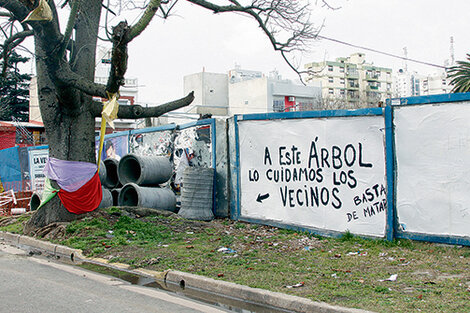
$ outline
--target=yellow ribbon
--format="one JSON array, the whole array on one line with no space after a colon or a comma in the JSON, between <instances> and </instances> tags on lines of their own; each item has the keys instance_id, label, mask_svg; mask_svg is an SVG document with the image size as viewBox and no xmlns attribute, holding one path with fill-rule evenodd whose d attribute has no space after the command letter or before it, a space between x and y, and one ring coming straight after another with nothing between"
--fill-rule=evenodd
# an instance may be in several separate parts
<instances>
[{"instance_id":1,"label":"yellow ribbon","mask_svg":"<svg viewBox=\"0 0 470 313\"><path fill-rule=\"evenodd\" d=\"M29 13L27 17L23 20L23 22L30 21L51 21L53 17L52 15L52 11L48 4L45 0L40 0L38 5L34 10Z\"/></svg>"},{"instance_id":2,"label":"yellow ribbon","mask_svg":"<svg viewBox=\"0 0 470 313\"><path fill-rule=\"evenodd\" d=\"M117 117L119 106L118 100L119 96L119 93L111 94L108 93L108 100L104 104L101 115L102 115L100 134L100 140L97 163L98 167L98 171L99 171L102 152L106 128L106 122L114 129L115 127L113 122Z\"/></svg>"}]
</instances>

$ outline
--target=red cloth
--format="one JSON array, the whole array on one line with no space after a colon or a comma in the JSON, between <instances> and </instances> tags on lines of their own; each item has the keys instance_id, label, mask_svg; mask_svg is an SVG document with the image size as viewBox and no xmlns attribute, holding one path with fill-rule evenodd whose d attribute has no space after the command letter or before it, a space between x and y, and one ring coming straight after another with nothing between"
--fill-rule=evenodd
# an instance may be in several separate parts
<instances>
[{"instance_id":1,"label":"red cloth","mask_svg":"<svg viewBox=\"0 0 470 313\"><path fill-rule=\"evenodd\" d=\"M102 190L101 183L99 177L99 172L97 171L93 177L79 189L73 192L68 192L62 189L58 191L58 195L62 203L69 212L77 214L81 214L93 211L97 208L101 202L102 198Z\"/></svg>"}]
</instances>

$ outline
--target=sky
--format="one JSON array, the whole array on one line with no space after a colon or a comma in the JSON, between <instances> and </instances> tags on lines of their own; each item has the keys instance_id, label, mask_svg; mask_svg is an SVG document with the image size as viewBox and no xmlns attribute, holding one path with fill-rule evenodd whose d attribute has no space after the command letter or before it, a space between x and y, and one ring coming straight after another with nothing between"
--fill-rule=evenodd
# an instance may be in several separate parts
<instances>
[{"instance_id":1,"label":"sky","mask_svg":"<svg viewBox=\"0 0 470 313\"><path fill-rule=\"evenodd\" d=\"M161 104L184 96L183 91L183 76L203 71L219 73L226 73L237 65L244 69L261 71L266 74L276 69L282 77L295 80L297 76L286 64L279 53L274 51L267 38L252 18L233 13L213 14L202 8L180 0L173 12L173 16L165 20L155 18L144 32L129 45L129 55L128 78L138 78L139 84L138 102L144 104ZM321 7L321 1L310 0L312 7L312 20L316 26L323 25L320 35L364 47L402 56L406 47L409 58L444 66L445 60L450 60L450 36L454 38L455 60L463 60L470 51L470 37L468 35L470 0L328 0L329 5L340 9L330 10ZM297 57L296 61L299 65L347 56L356 52L366 53L366 61L382 67L390 67L396 71L404 66L404 61L377 53L324 40L315 40L309 47L309 52ZM424 74L436 72L438 68L408 62L408 69ZM132 22L133 18L129 16L128 21Z\"/></svg>"}]
</instances>

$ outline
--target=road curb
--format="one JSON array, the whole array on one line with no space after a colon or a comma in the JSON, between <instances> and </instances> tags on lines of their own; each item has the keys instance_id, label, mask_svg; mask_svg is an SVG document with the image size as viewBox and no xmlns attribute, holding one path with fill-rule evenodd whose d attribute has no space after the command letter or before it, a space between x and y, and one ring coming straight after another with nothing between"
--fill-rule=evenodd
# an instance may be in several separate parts
<instances>
[{"instance_id":1,"label":"road curb","mask_svg":"<svg viewBox=\"0 0 470 313\"><path fill-rule=\"evenodd\" d=\"M15 234L3 231L0 231L0 239L9 244L20 247L25 246L37 249L59 258L61 258L74 263L80 263L87 259L82 253L82 251L78 249L75 249L61 245L54 244L50 242L39 240L35 238L27 236Z\"/></svg>"},{"instance_id":2,"label":"road curb","mask_svg":"<svg viewBox=\"0 0 470 313\"><path fill-rule=\"evenodd\" d=\"M175 289L197 289L212 293L219 296L232 298L241 301L250 302L290 311L305 313L311 313L315 312L324 313L373 313L370 311L340 307L321 302L317 302L301 297L246 286L193 274L171 270L160 272L144 269L136 269L131 271L136 275L151 276L158 282L163 280L167 288L172 291L176 291ZM80 264L86 261L102 264L104 266L111 266L116 269L120 268L128 271L128 265L122 264L115 266L107 260L99 258L88 258L83 255L81 250L72 248L43 241L27 236L13 234L8 232L0 231L0 239L11 245L22 247L26 246L44 251L50 254L76 264Z\"/></svg>"},{"instance_id":3,"label":"road curb","mask_svg":"<svg viewBox=\"0 0 470 313\"><path fill-rule=\"evenodd\" d=\"M1 231L0 232L0 240L2 240L15 245L18 245L20 235L7 232Z\"/></svg>"},{"instance_id":4,"label":"road curb","mask_svg":"<svg viewBox=\"0 0 470 313\"><path fill-rule=\"evenodd\" d=\"M178 285L183 288L196 288L205 290L217 294L237 298L242 300L297 312L345 313L365 313L369 311L339 307L320 302L316 302L308 299L278 292L274 292L262 289L250 287L229 282L222 281L188 273L170 270L166 275L165 282L171 282Z\"/></svg>"}]
</instances>

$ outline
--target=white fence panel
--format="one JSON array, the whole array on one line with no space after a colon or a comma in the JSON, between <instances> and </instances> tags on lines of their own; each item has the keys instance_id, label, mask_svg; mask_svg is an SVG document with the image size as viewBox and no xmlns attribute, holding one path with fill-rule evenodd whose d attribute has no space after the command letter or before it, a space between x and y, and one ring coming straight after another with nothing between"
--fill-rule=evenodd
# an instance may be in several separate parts
<instances>
[{"instance_id":1,"label":"white fence panel","mask_svg":"<svg viewBox=\"0 0 470 313\"><path fill-rule=\"evenodd\" d=\"M384 237L385 228L387 201L384 139L385 129L383 116L351 116L345 117L270 120L239 120L240 217L246 219L269 220L279 223L323 230L340 232L349 231L356 234Z\"/></svg>"},{"instance_id":2,"label":"white fence panel","mask_svg":"<svg viewBox=\"0 0 470 313\"><path fill-rule=\"evenodd\" d=\"M401 231L438 235L470 236L470 119L470 102L458 102L438 105L428 105L395 107L394 113L396 157L397 165L396 196L396 209Z\"/></svg>"}]
</instances>

